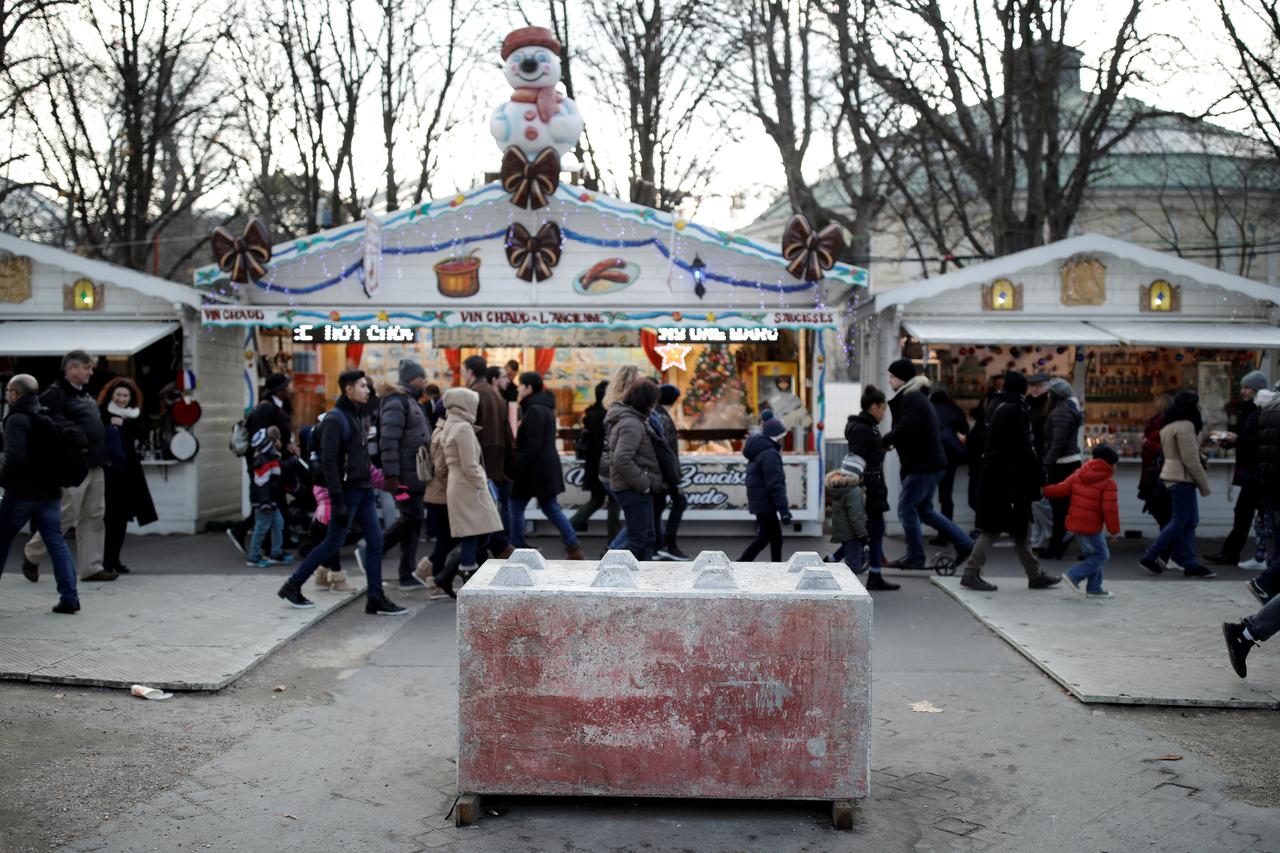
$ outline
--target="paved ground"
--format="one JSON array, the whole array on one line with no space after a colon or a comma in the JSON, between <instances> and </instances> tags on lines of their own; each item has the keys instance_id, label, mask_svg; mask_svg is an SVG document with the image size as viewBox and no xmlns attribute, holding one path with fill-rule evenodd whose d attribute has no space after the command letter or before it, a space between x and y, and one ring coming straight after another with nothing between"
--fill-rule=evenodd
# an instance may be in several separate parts
<instances>
[{"instance_id":1,"label":"paved ground","mask_svg":"<svg viewBox=\"0 0 1280 853\"><path fill-rule=\"evenodd\" d=\"M1222 621L1235 621L1259 607L1242 583L1208 583L1179 577L1137 580L1109 580L1105 585L1116 597L1105 600L1089 599L1062 584L1056 590L1032 591L1023 583L1004 583L995 594L963 589L958 577L935 577L932 581L1080 700L1094 703L1251 708L1280 708L1280 647L1266 644L1251 651L1248 661L1251 677L1245 682L1236 676L1223 652Z\"/></svg>"},{"instance_id":2,"label":"paved ground","mask_svg":"<svg viewBox=\"0 0 1280 853\"><path fill-rule=\"evenodd\" d=\"M0 691L0 850L342 849L401 850L864 850L891 851L1280 850L1280 781L1273 766L1280 749L1278 712L1088 706L1078 702L920 574L903 578L904 590L876 597L874 679L873 792L855 834L836 834L821 805L511 798L487 803L492 810L478 828L455 830L445 816L454 796L456 670L452 602L391 594L413 608L410 618L378 619L344 607L222 692L180 695L161 703L131 699L123 691L13 684ZM996 552L988 573L996 578L1018 574L1007 552ZM929 701L943 713L915 713L912 702ZM180 572L220 571L183 562ZM724 543L694 540L688 546L724 547Z\"/></svg>"},{"instance_id":3,"label":"paved ground","mask_svg":"<svg viewBox=\"0 0 1280 853\"><path fill-rule=\"evenodd\" d=\"M136 683L173 690L216 690L226 686L276 649L358 594L317 594L309 584L305 593L318 605L309 611L281 607L275 595L285 571L245 569L240 573L190 576L178 583L158 573L144 573L140 562L138 573L114 582L80 584L82 611L74 616L52 615L51 577L32 585L18 572L8 573L0 590L0 678L7 679L126 688ZM201 537L189 558L205 561L220 543L211 537ZM363 590L363 576L354 579Z\"/></svg>"}]
</instances>

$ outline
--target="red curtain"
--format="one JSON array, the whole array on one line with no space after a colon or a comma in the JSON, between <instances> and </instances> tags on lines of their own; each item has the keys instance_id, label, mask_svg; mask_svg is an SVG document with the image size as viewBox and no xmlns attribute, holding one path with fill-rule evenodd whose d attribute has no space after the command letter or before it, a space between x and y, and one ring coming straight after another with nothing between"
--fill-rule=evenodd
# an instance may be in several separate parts
<instances>
[{"instance_id":1,"label":"red curtain","mask_svg":"<svg viewBox=\"0 0 1280 853\"><path fill-rule=\"evenodd\" d=\"M452 374L454 387L461 385L461 348L445 348L444 352L447 364Z\"/></svg>"},{"instance_id":2,"label":"red curtain","mask_svg":"<svg viewBox=\"0 0 1280 853\"><path fill-rule=\"evenodd\" d=\"M552 364L554 360L556 352L555 348L535 348L535 365L534 369L539 375L545 376Z\"/></svg>"},{"instance_id":3,"label":"red curtain","mask_svg":"<svg viewBox=\"0 0 1280 853\"><path fill-rule=\"evenodd\" d=\"M352 369L358 368L365 344L346 344L346 358Z\"/></svg>"},{"instance_id":4,"label":"red curtain","mask_svg":"<svg viewBox=\"0 0 1280 853\"><path fill-rule=\"evenodd\" d=\"M640 339L642 347L648 359L656 370L661 370L662 358L656 351L658 340L656 331L648 329L642 329L640 335Z\"/></svg>"}]
</instances>

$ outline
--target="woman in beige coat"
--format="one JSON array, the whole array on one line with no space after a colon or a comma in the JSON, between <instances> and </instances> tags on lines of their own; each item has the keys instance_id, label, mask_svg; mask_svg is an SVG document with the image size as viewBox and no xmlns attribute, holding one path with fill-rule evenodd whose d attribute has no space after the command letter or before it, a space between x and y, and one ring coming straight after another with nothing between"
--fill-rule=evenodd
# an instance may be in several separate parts
<instances>
[{"instance_id":1,"label":"woman in beige coat","mask_svg":"<svg viewBox=\"0 0 1280 853\"><path fill-rule=\"evenodd\" d=\"M1139 563L1152 574L1162 574L1165 569L1156 558L1172 551L1174 560L1183 567L1185 577L1213 578L1216 574L1199 563L1195 551L1195 534L1199 519L1197 491L1206 498L1211 492L1200 449L1200 434L1203 429L1203 420L1199 408L1199 397L1196 392L1184 390L1177 393L1165 416L1159 433L1164 460L1159 477L1166 484L1172 503L1172 518L1149 548Z\"/></svg>"},{"instance_id":2,"label":"woman in beige coat","mask_svg":"<svg viewBox=\"0 0 1280 853\"><path fill-rule=\"evenodd\" d=\"M465 388L451 388L442 396L446 414L442 439L447 475L446 491L450 534L459 541L461 550L459 571L465 574L475 571L478 551L489 534L504 529L488 484L476 424L479 396L475 391Z\"/></svg>"}]
</instances>

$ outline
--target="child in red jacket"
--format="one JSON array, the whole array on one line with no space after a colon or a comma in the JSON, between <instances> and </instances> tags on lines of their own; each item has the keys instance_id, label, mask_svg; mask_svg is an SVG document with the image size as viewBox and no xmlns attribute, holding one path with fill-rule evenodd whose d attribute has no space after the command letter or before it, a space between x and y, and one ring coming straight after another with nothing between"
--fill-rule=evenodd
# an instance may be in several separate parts
<instances>
[{"instance_id":1,"label":"child in red jacket","mask_svg":"<svg viewBox=\"0 0 1280 853\"><path fill-rule=\"evenodd\" d=\"M1102 587L1103 568L1110 557L1106 534L1108 530L1113 537L1120 533L1117 492L1114 475L1118 459L1116 451L1108 445L1099 445L1093 449L1093 458L1064 481L1044 487L1043 492L1046 498L1070 498L1066 529L1076 535L1082 546L1083 558L1064 575L1064 581L1077 591L1083 591L1090 598L1110 598L1113 594ZM1079 585L1087 581L1084 591Z\"/></svg>"}]
</instances>

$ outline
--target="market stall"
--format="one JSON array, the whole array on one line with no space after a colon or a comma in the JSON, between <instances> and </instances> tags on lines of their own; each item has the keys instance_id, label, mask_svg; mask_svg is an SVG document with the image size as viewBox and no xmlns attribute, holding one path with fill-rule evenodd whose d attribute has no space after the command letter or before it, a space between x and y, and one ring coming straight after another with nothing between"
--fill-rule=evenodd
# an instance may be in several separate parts
<instances>
[{"instance_id":1,"label":"market stall","mask_svg":"<svg viewBox=\"0 0 1280 853\"><path fill-rule=\"evenodd\" d=\"M1201 502L1201 530L1207 535L1224 535L1231 525L1233 453L1209 440L1210 434L1234 429L1240 377L1256 368L1275 376L1280 342L1280 287L1248 280L1180 258L1110 238L1086 234L878 294L857 309L855 320L862 382L883 385L888 364L902 353L920 363L934 382L946 388L965 411L982 403L998 375L1009 369L1060 376L1072 384L1085 412L1082 448L1108 442L1120 453L1119 484L1123 527L1151 534L1157 529L1137 498L1143 424L1155 413L1155 399L1161 393L1190 387L1201 395L1213 495ZM972 522L966 503L967 474L962 468L955 487L958 523Z\"/></svg>"},{"instance_id":2,"label":"market stall","mask_svg":"<svg viewBox=\"0 0 1280 853\"><path fill-rule=\"evenodd\" d=\"M796 216L782 245L765 245L667 213L562 182L559 157L572 148L582 124L570 100L543 91L534 107L520 83L510 102L498 105L491 128L502 152L500 179L481 187L274 246L263 246L261 275L244 274L231 260L196 271L196 286L234 297L235 307L209 307L201 317L206 327L247 327L249 386L273 369L287 372L314 397L302 400L302 420L315 415L336 392L336 373L356 363L380 381L391 379L400 357L415 358L440 388L458 383L462 360L480 352L492 366L515 360L521 370L537 370L556 395L568 492L560 502L568 508L586 499L571 439L598 383L627 363L683 390L675 416L682 440L690 520L747 520L741 443L765 407L777 408L791 428L786 455L794 518L812 525L821 522L821 458L828 354L839 319L833 305L847 304L853 288L866 287L866 271L836 262L842 241L838 226L819 230ZM544 51L555 43L548 32L526 27L504 41L504 61L527 43L536 44L553 89L559 63Z\"/></svg>"},{"instance_id":3,"label":"market stall","mask_svg":"<svg viewBox=\"0 0 1280 853\"><path fill-rule=\"evenodd\" d=\"M99 360L88 390L95 395L113 375L135 379L142 393L146 441L141 463L160 519L142 528L130 523L130 533L197 533L209 521L239 517L242 465L225 451L225 439L242 406L241 341L235 330L200 330L200 306L221 299L188 286L0 233L0 387L14 374L29 373L44 387L59 378L61 357L68 351L81 348Z\"/></svg>"}]
</instances>

